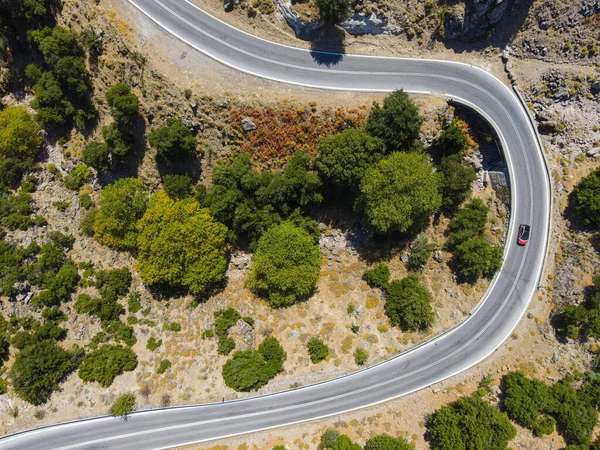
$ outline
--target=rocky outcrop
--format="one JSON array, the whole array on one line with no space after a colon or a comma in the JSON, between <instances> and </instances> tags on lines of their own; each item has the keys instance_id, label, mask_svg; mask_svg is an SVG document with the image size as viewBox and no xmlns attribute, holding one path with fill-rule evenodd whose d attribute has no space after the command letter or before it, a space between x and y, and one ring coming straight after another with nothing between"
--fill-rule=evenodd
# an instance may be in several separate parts
<instances>
[{"instance_id":1,"label":"rocky outcrop","mask_svg":"<svg viewBox=\"0 0 600 450\"><path fill-rule=\"evenodd\" d=\"M351 35L363 35L367 34L376 35L393 35L401 33L401 29L387 18L383 16L374 13L369 15L361 13L355 13L349 18L338 25ZM292 1L278 0L277 2L279 15L286 20L288 24L294 31L297 37L308 34L324 26L325 22L321 20L317 21L306 21L300 18L292 9Z\"/></svg>"},{"instance_id":2,"label":"rocky outcrop","mask_svg":"<svg viewBox=\"0 0 600 450\"><path fill-rule=\"evenodd\" d=\"M454 8L449 10L446 14L444 24L444 38L450 40L472 40L480 38L486 35L495 24L499 22L506 13L510 11L515 4L523 2L527 0L465 0L464 4L464 8Z\"/></svg>"}]
</instances>

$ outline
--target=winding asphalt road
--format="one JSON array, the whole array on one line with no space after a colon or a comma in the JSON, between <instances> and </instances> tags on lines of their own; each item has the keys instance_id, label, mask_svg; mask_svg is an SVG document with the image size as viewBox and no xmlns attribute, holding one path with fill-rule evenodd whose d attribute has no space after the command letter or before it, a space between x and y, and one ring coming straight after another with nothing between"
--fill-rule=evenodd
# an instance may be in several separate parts
<instances>
[{"instance_id":1,"label":"winding asphalt road","mask_svg":"<svg viewBox=\"0 0 600 450\"><path fill-rule=\"evenodd\" d=\"M257 76L294 84L329 89L365 91L389 91L400 88L416 93L434 93L475 108L493 124L502 142L511 177L512 214L502 268L493 281L478 309L462 324L428 343L388 361L348 376L290 391L232 402L140 412L131 415L127 421L106 417L96 418L29 431L0 439L0 449L74 449L107 448L139 450L165 448L246 433L338 414L372 405L416 391L468 369L494 352L510 334L520 320L536 290L543 268L550 216L551 197L549 176L533 127L522 105L511 90L492 75L476 67L455 62L313 53L268 42L230 27L183 0L128 0L164 29L206 54L229 66ZM516 226L520 223L532 224L532 239L526 247L516 246Z\"/></svg>"}]
</instances>

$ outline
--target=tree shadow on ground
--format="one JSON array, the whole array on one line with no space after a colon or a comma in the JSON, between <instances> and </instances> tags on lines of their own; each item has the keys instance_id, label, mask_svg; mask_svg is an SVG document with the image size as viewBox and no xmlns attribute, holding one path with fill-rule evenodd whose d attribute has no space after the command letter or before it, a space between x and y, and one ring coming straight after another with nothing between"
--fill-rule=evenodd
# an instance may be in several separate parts
<instances>
[{"instance_id":1,"label":"tree shadow on ground","mask_svg":"<svg viewBox=\"0 0 600 450\"><path fill-rule=\"evenodd\" d=\"M462 40L458 39L450 40L438 37L436 41L432 40L430 47L437 42L458 53L464 53L479 52L491 47L499 49L504 49L513 39L518 32L523 26L530 11L533 1L529 0L512 0L506 10L501 20L490 28L487 36L480 39Z\"/></svg>"},{"instance_id":2,"label":"tree shadow on ground","mask_svg":"<svg viewBox=\"0 0 600 450\"><path fill-rule=\"evenodd\" d=\"M337 65L343 60L345 53L345 34L344 30L334 25L326 24L326 25L310 33L300 36L299 38L310 42L310 52L311 56L316 63L327 67L331 67Z\"/></svg>"}]
</instances>

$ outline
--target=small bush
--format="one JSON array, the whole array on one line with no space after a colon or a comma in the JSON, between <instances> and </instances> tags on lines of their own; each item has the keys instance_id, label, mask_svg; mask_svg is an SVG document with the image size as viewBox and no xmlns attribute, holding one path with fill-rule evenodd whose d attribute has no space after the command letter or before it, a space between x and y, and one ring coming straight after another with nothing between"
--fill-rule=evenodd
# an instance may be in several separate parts
<instances>
[{"instance_id":1,"label":"small bush","mask_svg":"<svg viewBox=\"0 0 600 450\"><path fill-rule=\"evenodd\" d=\"M123 417L134 411L135 407L135 398L134 394L130 393L128 394L124 394L118 397L114 402L110 409L110 414L116 417Z\"/></svg>"},{"instance_id":2,"label":"small bush","mask_svg":"<svg viewBox=\"0 0 600 450\"><path fill-rule=\"evenodd\" d=\"M152 352L154 352L156 349L162 345L162 339L158 340L157 341L154 337L150 337L147 342L146 347L146 348Z\"/></svg>"},{"instance_id":3,"label":"small bush","mask_svg":"<svg viewBox=\"0 0 600 450\"><path fill-rule=\"evenodd\" d=\"M91 175L91 170L86 164L80 164L72 170L71 173L64 178L64 183L67 188L71 190L77 190L81 188L89 179Z\"/></svg>"},{"instance_id":4,"label":"small bush","mask_svg":"<svg viewBox=\"0 0 600 450\"><path fill-rule=\"evenodd\" d=\"M360 366L364 365L367 361L369 356L369 354L364 348L360 347L359 347L355 350L354 355L354 359L356 364Z\"/></svg>"},{"instance_id":5,"label":"small bush","mask_svg":"<svg viewBox=\"0 0 600 450\"><path fill-rule=\"evenodd\" d=\"M141 310L142 306L140 300L140 295L138 292L134 292L129 295L128 302L128 309L129 313L134 314Z\"/></svg>"},{"instance_id":6,"label":"small bush","mask_svg":"<svg viewBox=\"0 0 600 450\"><path fill-rule=\"evenodd\" d=\"M79 197L80 206L85 209L88 209L93 206L93 202L92 197L88 194L80 194Z\"/></svg>"},{"instance_id":7,"label":"small bush","mask_svg":"<svg viewBox=\"0 0 600 450\"><path fill-rule=\"evenodd\" d=\"M163 374L167 369L171 367L172 363L168 360L161 360L159 366L156 371L157 374Z\"/></svg>"},{"instance_id":8,"label":"small bush","mask_svg":"<svg viewBox=\"0 0 600 450\"><path fill-rule=\"evenodd\" d=\"M329 354L329 349L327 345L319 338L317 336L313 336L308 342L307 346L308 350L312 363L316 364L324 360Z\"/></svg>"},{"instance_id":9,"label":"small bush","mask_svg":"<svg viewBox=\"0 0 600 450\"><path fill-rule=\"evenodd\" d=\"M88 143L87 143L82 153L82 160L86 165L94 168L100 173L106 172L110 167L110 153L106 144L93 141Z\"/></svg>"},{"instance_id":10,"label":"small bush","mask_svg":"<svg viewBox=\"0 0 600 450\"><path fill-rule=\"evenodd\" d=\"M163 324L162 330L165 331L181 332L181 326L180 324L176 322L171 322L173 323L167 323Z\"/></svg>"},{"instance_id":11,"label":"small bush","mask_svg":"<svg viewBox=\"0 0 600 450\"><path fill-rule=\"evenodd\" d=\"M384 288L388 283L390 279L390 272L389 268L385 263L378 264L372 269L365 270L363 276L363 280L366 281L369 286L373 287Z\"/></svg>"},{"instance_id":12,"label":"small bush","mask_svg":"<svg viewBox=\"0 0 600 450\"><path fill-rule=\"evenodd\" d=\"M418 276L413 274L408 276L401 280L390 283L387 288L387 297L385 307L385 311L394 326L398 325L406 330L423 330L431 326L434 318L434 314L430 304L431 302L431 295L427 289L420 284Z\"/></svg>"},{"instance_id":13,"label":"small bush","mask_svg":"<svg viewBox=\"0 0 600 450\"><path fill-rule=\"evenodd\" d=\"M427 237L423 236L420 236L412 242L410 253L408 259L408 264L409 268L415 270L420 269L424 266L431 256L432 247L429 243Z\"/></svg>"}]
</instances>

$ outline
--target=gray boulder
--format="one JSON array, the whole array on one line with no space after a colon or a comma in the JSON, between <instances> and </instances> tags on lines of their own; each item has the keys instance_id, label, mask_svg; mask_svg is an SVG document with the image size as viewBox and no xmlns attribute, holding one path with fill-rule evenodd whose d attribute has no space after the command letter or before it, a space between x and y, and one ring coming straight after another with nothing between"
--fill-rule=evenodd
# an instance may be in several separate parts
<instances>
[{"instance_id":1,"label":"gray boulder","mask_svg":"<svg viewBox=\"0 0 600 450\"><path fill-rule=\"evenodd\" d=\"M243 119L241 123L244 131L249 131L256 130L257 128L257 126L250 117L247 117Z\"/></svg>"}]
</instances>

